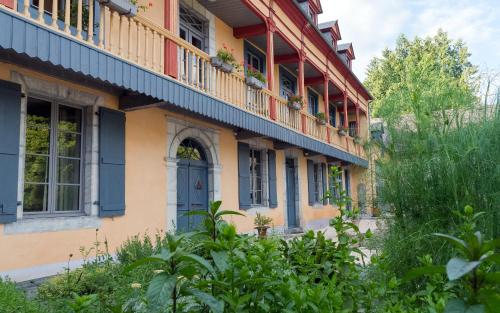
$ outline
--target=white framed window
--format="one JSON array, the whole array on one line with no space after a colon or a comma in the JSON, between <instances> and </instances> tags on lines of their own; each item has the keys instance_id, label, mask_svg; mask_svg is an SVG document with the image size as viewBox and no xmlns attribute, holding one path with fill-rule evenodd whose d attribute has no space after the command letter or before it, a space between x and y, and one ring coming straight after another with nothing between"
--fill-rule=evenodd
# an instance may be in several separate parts
<instances>
[{"instance_id":1,"label":"white framed window","mask_svg":"<svg viewBox=\"0 0 500 313\"><path fill-rule=\"evenodd\" d=\"M260 206L264 205L264 196L263 189L264 191L263 174L263 169L264 165L263 158L263 150L251 149L250 150L250 197L252 206Z\"/></svg>"},{"instance_id":2,"label":"white framed window","mask_svg":"<svg viewBox=\"0 0 500 313\"><path fill-rule=\"evenodd\" d=\"M332 196L338 199L340 196L340 192L343 187L343 183L342 176L343 176L342 171L336 176L337 177L331 176L328 177L329 186L329 190ZM333 166L338 166L335 164L329 164L328 166L328 170L327 171L329 176L329 169ZM331 205L334 205L335 203L332 198L329 201Z\"/></svg>"},{"instance_id":3,"label":"white framed window","mask_svg":"<svg viewBox=\"0 0 500 313\"><path fill-rule=\"evenodd\" d=\"M41 214L72 214L82 212L83 175L84 125L84 110L80 107L36 97L28 97L26 111L26 128L24 169L23 212L25 216Z\"/></svg>"},{"instance_id":4,"label":"white framed window","mask_svg":"<svg viewBox=\"0 0 500 313\"><path fill-rule=\"evenodd\" d=\"M323 193L322 184L322 179L323 175L322 171L322 167L320 163L315 163L313 167L313 171L314 189L314 203L318 203L322 202Z\"/></svg>"}]
</instances>

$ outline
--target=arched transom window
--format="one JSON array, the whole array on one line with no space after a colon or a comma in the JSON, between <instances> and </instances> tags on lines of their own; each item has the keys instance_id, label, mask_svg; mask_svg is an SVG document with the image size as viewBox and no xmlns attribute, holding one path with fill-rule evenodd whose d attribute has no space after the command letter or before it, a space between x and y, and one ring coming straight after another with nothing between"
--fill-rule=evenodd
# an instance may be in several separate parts
<instances>
[{"instance_id":1,"label":"arched transom window","mask_svg":"<svg viewBox=\"0 0 500 313\"><path fill-rule=\"evenodd\" d=\"M206 156L203 147L195 140L190 138L186 138L188 139L183 140L180 145L177 151L177 158L183 160L206 161Z\"/></svg>"}]
</instances>

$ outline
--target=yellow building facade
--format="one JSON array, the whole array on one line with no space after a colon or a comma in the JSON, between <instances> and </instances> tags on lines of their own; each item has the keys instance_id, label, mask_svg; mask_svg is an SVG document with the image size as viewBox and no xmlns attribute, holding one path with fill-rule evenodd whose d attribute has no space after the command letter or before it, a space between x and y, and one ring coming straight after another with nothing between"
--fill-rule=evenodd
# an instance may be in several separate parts
<instances>
[{"instance_id":1,"label":"yellow building facade","mask_svg":"<svg viewBox=\"0 0 500 313\"><path fill-rule=\"evenodd\" d=\"M113 251L127 238L136 234L195 229L200 221L184 214L190 211L207 209L210 201L223 200L222 209L239 211L245 215L228 217L241 233L253 233L256 212L273 218L272 230L277 233L323 228L339 211L322 196L332 186L327 167L334 165L343 168L342 183L356 206L366 206L364 186L368 163L362 143L368 139L368 107L371 97L351 71L354 52L351 44L342 44L337 22L318 24L317 17L322 11L320 1L240 0L189 0L139 1L137 8L126 1L95 2L82 0L46 1L1 0L0 5L0 24L4 30L0 38L0 171L5 179L0 181L0 274L20 281L54 274L61 271L72 253L71 267L80 265L79 247L92 245L98 235ZM224 59L224 53L233 55L234 60Z\"/></svg>"}]
</instances>

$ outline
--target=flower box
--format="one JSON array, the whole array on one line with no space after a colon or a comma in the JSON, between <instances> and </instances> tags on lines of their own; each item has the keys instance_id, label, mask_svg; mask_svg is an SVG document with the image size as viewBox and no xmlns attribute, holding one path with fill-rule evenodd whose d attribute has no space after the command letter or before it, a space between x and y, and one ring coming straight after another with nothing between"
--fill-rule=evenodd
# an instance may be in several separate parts
<instances>
[{"instance_id":1,"label":"flower box","mask_svg":"<svg viewBox=\"0 0 500 313\"><path fill-rule=\"evenodd\" d=\"M232 73L234 69L234 65L223 61L218 57L211 57L211 64L215 67L219 69L223 72L228 73Z\"/></svg>"},{"instance_id":2,"label":"flower box","mask_svg":"<svg viewBox=\"0 0 500 313\"><path fill-rule=\"evenodd\" d=\"M347 134L346 130L342 128L341 127L338 131L339 136L346 136Z\"/></svg>"},{"instance_id":3,"label":"flower box","mask_svg":"<svg viewBox=\"0 0 500 313\"><path fill-rule=\"evenodd\" d=\"M288 103L288 107L294 110L299 111L302 109L302 103L299 101L289 101Z\"/></svg>"},{"instance_id":4,"label":"flower box","mask_svg":"<svg viewBox=\"0 0 500 313\"><path fill-rule=\"evenodd\" d=\"M247 85L255 89L263 89L265 86L265 82L260 81L260 80L255 77L251 76L247 76L245 79Z\"/></svg>"},{"instance_id":5,"label":"flower box","mask_svg":"<svg viewBox=\"0 0 500 313\"><path fill-rule=\"evenodd\" d=\"M316 119L316 123L319 125L326 125L326 121L325 119L317 118Z\"/></svg>"},{"instance_id":6,"label":"flower box","mask_svg":"<svg viewBox=\"0 0 500 313\"><path fill-rule=\"evenodd\" d=\"M126 15L124 16L132 17L137 15L137 6L134 4L129 0L98 0L99 2L100 3L104 5L109 7L112 11L115 11L121 15Z\"/></svg>"}]
</instances>

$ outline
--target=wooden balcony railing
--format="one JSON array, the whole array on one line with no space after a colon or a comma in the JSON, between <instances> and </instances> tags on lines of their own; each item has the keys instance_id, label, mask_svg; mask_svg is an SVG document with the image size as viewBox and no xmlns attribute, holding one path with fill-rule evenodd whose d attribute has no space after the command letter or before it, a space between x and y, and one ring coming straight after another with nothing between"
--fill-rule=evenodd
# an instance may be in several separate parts
<instances>
[{"instance_id":1,"label":"wooden balcony railing","mask_svg":"<svg viewBox=\"0 0 500 313\"><path fill-rule=\"evenodd\" d=\"M164 75L165 67L165 44L167 40L174 43L177 48L177 80L186 85L252 113L274 121L284 126L358 155L361 154L359 145L355 145L352 139L338 136L336 129L328 125L318 125L315 117L302 111L298 111L288 107L287 100L272 94L266 89L259 90L248 86L245 81L245 77L239 72L225 73L211 64L209 55L185 41L172 32L141 16L127 17L111 10L103 4L99 5L99 15L94 22L94 2L90 0L86 6L82 0L64 0L64 9L58 13L58 5L51 5L50 11L45 6L45 1L39 1L39 7L33 6L30 0L14 0L14 7L16 12L39 23L71 36L76 40L103 50L157 73ZM271 115L271 98L273 98L275 116Z\"/></svg>"},{"instance_id":2,"label":"wooden balcony railing","mask_svg":"<svg viewBox=\"0 0 500 313\"><path fill-rule=\"evenodd\" d=\"M297 131L301 131L301 113L300 111L289 108L288 101L280 97L275 97L276 111L276 121L284 125Z\"/></svg>"}]
</instances>

